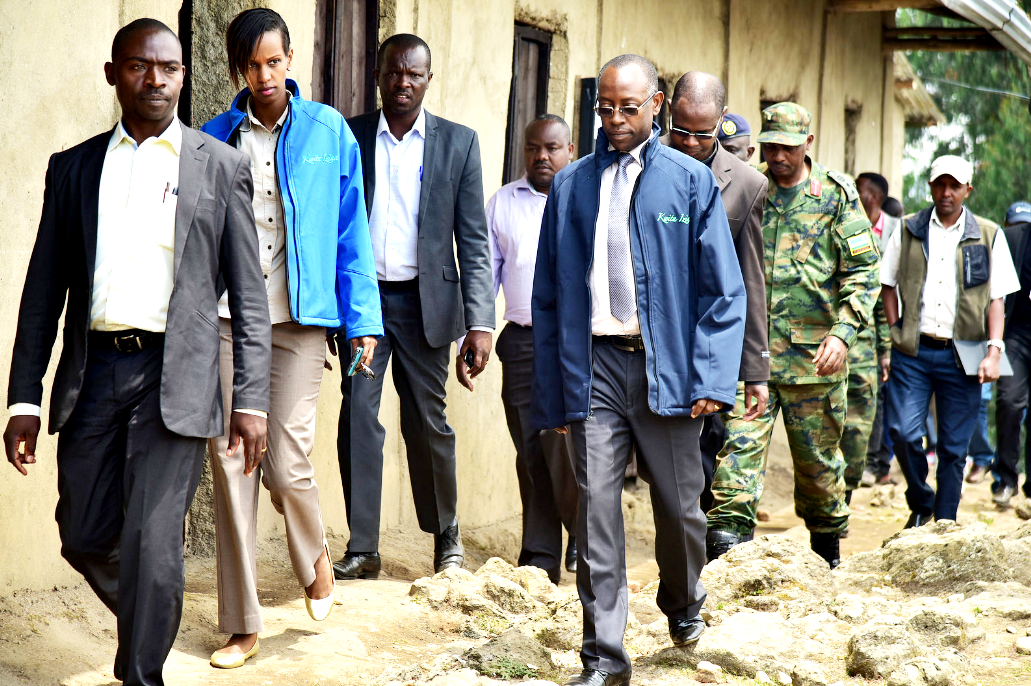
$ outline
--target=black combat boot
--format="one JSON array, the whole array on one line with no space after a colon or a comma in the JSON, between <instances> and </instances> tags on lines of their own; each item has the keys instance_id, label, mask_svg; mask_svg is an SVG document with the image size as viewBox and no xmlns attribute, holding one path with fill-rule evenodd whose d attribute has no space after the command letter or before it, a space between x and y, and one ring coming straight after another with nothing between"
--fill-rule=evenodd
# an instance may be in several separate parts
<instances>
[{"instance_id":1,"label":"black combat boot","mask_svg":"<svg viewBox=\"0 0 1031 686\"><path fill-rule=\"evenodd\" d=\"M708 529L706 536L706 552L707 562L711 562L725 553L735 546L742 542L741 536L735 532L722 529Z\"/></svg>"},{"instance_id":2,"label":"black combat boot","mask_svg":"<svg viewBox=\"0 0 1031 686\"><path fill-rule=\"evenodd\" d=\"M839 543L839 533L823 533L811 532L811 549L826 560L832 570L840 564Z\"/></svg>"}]
</instances>

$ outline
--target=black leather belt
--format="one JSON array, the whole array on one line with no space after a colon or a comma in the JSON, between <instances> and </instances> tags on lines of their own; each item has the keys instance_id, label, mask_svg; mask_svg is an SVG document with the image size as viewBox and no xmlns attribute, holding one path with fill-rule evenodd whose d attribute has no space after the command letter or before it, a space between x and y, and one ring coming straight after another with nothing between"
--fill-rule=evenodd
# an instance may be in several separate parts
<instances>
[{"instance_id":1,"label":"black leather belt","mask_svg":"<svg viewBox=\"0 0 1031 686\"><path fill-rule=\"evenodd\" d=\"M921 334L920 337L920 346L938 350L945 350L952 347L952 339L943 339Z\"/></svg>"},{"instance_id":2,"label":"black leather belt","mask_svg":"<svg viewBox=\"0 0 1031 686\"><path fill-rule=\"evenodd\" d=\"M644 347L643 338L639 335L624 336L618 335L606 335L604 336L594 336L593 338L596 343L603 343L611 346L626 352L644 351Z\"/></svg>"},{"instance_id":3,"label":"black leather belt","mask_svg":"<svg viewBox=\"0 0 1031 686\"><path fill-rule=\"evenodd\" d=\"M400 292L409 292L418 290L418 277L414 278L414 279L402 281L392 281L380 280L378 283L381 291Z\"/></svg>"},{"instance_id":4,"label":"black leather belt","mask_svg":"<svg viewBox=\"0 0 1031 686\"><path fill-rule=\"evenodd\" d=\"M162 332L153 332L135 329L120 331L90 331L88 335L88 343L92 348L102 350L113 350L125 354L135 353L162 344L166 335Z\"/></svg>"}]
</instances>

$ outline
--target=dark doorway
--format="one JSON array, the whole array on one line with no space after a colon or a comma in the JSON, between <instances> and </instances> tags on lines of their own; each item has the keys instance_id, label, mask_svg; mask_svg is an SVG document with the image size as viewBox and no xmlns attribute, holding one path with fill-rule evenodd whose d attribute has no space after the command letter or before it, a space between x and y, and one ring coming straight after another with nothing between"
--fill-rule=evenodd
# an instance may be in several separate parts
<instances>
[{"instance_id":1,"label":"dark doorway","mask_svg":"<svg viewBox=\"0 0 1031 686\"><path fill-rule=\"evenodd\" d=\"M524 172L523 155L525 128L535 117L547 112L547 98L552 34L518 23L515 27L513 70L510 93L506 141L503 184L521 178Z\"/></svg>"},{"instance_id":2,"label":"dark doorway","mask_svg":"<svg viewBox=\"0 0 1031 686\"><path fill-rule=\"evenodd\" d=\"M375 85L372 73L375 66L379 25L379 0L318 0L317 7L312 88L312 99L335 107L347 118L375 109Z\"/></svg>"}]
</instances>

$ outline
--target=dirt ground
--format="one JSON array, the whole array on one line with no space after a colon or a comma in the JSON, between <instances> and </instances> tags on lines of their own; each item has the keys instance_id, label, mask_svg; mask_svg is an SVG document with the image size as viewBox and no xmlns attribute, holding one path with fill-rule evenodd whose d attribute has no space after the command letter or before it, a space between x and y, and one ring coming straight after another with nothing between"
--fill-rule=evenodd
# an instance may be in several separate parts
<instances>
[{"instance_id":1,"label":"dirt ground","mask_svg":"<svg viewBox=\"0 0 1031 686\"><path fill-rule=\"evenodd\" d=\"M375 581L337 582L337 605L327 621L315 624L305 613L302 592L293 576L284 543L276 539L264 542L259 553L259 586L265 621L260 654L238 670L215 670L208 665L209 654L221 645L225 637L217 631L214 559L190 558L187 563L187 585L182 623L175 646L164 668L167 684L229 684L247 686L290 684L321 686L378 683L408 667L448 654L456 655L484 641L463 637L463 616L434 610L407 599L410 582L431 573L432 538L425 533L385 532L381 544L385 574ZM0 686L118 686L111 669L116 644L114 619L85 584L43 592L22 592L0 600ZM808 535L791 507L791 469L783 434L779 429L773 446L762 508L770 513L770 520L760 525L755 534L780 533L808 543ZM626 494L628 579L640 587L658 578L652 550L653 529L645 485ZM906 510L870 506L873 489L861 489L855 493L850 536L842 541L842 556L879 547L884 538L903 528ZM464 532L467 568L474 570L493 555L513 563L518 552L519 520L518 516L491 527ZM1002 513L993 508L987 482L965 489L959 522L983 521L997 534L1015 529L1020 522L1011 510ZM580 671L576 656L570 651L563 665L568 675ZM655 667L635 671L635 683L650 683ZM559 588L575 591L572 575L565 575ZM345 550L346 539L329 540L332 550ZM660 617L657 610L654 617L639 617L644 623Z\"/></svg>"}]
</instances>

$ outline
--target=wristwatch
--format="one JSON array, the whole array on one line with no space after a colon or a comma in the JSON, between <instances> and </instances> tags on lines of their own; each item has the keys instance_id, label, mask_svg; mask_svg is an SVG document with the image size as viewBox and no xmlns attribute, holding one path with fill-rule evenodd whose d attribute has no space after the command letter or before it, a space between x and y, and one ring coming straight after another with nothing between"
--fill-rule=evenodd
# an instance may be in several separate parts
<instances>
[{"instance_id":1,"label":"wristwatch","mask_svg":"<svg viewBox=\"0 0 1031 686\"><path fill-rule=\"evenodd\" d=\"M1004 352L1006 347L1004 341L1000 339L990 339L986 342L988 346L993 346L999 349L1000 352Z\"/></svg>"}]
</instances>

